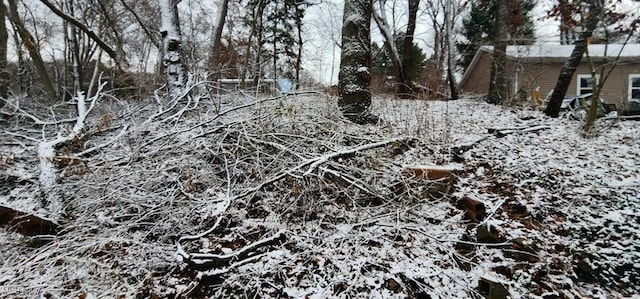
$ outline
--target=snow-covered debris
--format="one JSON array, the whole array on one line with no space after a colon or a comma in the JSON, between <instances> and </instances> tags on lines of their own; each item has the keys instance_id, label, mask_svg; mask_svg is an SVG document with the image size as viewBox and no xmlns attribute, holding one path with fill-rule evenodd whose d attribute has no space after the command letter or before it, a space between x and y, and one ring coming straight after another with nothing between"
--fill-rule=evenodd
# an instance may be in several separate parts
<instances>
[{"instance_id":1,"label":"snow-covered debris","mask_svg":"<svg viewBox=\"0 0 640 299\"><path fill-rule=\"evenodd\" d=\"M480 297L487 285L500 286L514 298L543 298L547 295L568 298L629 296L639 293L640 211L640 122L618 122L598 137L582 138L579 121L546 118L540 112L523 108L503 108L470 99L450 102L404 101L375 98L372 112L382 119L379 125L360 126L344 120L332 98L316 94L261 98L232 93L219 101L199 100L187 108L160 109L152 102L112 108L112 126L93 132L88 143L105 145L82 157L83 164L56 165L61 173L55 184L66 207L60 234L35 238L18 235L8 226L0 231L0 285L0 297L137 297L282 298L395 298L418 297L445 298ZM0 197L3 203L25 202L23 196L37 193L38 143L19 138L25 131L5 132L0 153L11 153L12 160L0 166L4 174ZM407 178L402 171L411 168L448 169L453 177L442 197L427 196L434 182L426 175L415 181ZM471 218L463 199L470 198L485 211ZM541 128L545 130L512 130L507 134L491 134L491 128Z\"/></svg>"}]
</instances>

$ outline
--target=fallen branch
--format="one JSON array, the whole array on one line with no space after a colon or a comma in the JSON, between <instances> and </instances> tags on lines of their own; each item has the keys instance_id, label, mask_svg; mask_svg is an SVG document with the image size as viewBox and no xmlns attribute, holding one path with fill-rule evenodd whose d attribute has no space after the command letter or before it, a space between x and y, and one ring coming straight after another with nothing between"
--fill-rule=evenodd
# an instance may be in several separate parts
<instances>
[{"instance_id":1,"label":"fallen branch","mask_svg":"<svg viewBox=\"0 0 640 299\"><path fill-rule=\"evenodd\" d=\"M488 136L484 136L474 141L467 143L459 144L452 147L451 146L451 151L453 155L454 159L454 161L458 162L464 160L464 159L462 155L467 151L473 148L474 146L488 138Z\"/></svg>"},{"instance_id":2,"label":"fallen branch","mask_svg":"<svg viewBox=\"0 0 640 299\"><path fill-rule=\"evenodd\" d=\"M347 149L342 151L334 152L318 157L306 161L303 165L310 164L309 169L302 175L306 176L313 172L317 167L326 162L333 159L353 154L358 152L376 148L385 146L391 144L406 142L415 139L410 137L403 137L401 138L396 138L394 139L367 144L353 148Z\"/></svg>"},{"instance_id":3,"label":"fallen branch","mask_svg":"<svg viewBox=\"0 0 640 299\"><path fill-rule=\"evenodd\" d=\"M119 134L110 140L104 143L91 148L85 150L79 153L77 153L73 156L78 157L83 156L100 149L106 147L110 145L122 137L126 132L129 126L125 125L123 129L121 130Z\"/></svg>"},{"instance_id":4,"label":"fallen branch","mask_svg":"<svg viewBox=\"0 0 640 299\"><path fill-rule=\"evenodd\" d=\"M266 247L281 244L286 238L285 231L280 231L272 236L253 243L233 253L223 255L202 253L186 253L183 249L180 243L178 243L178 254L189 264L193 267L198 269L209 268L219 268L228 266L235 261L241 261L245 259L250 258L256 254L262 253L261 250Z\"/></svg>"},{"instance_id":5,"label":"fallen branch","mask_svg":"<svg viewBox=\"0 0 640 299\"><path fill-rule=\"evenodd\" d=\"M509 134L516 133L527 133L550 129L551 127L544 125L536 125L534 126L515 127L509 128L489 128L488 131L489 133L493 134L498 137L503 137Z\"/></svg>"}]
</instances>

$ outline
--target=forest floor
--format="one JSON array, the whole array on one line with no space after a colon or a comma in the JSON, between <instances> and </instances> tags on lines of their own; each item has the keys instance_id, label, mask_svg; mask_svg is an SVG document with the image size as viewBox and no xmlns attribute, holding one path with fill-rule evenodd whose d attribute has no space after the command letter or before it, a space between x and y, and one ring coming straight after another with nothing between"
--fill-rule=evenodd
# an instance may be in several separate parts
<instances>
[{"instance_id":1,"label":"forest floor","mask_svg":"<svg viewBox=\"0 0 640 299\"><path fill-rule=\"evenodd\" d=\"M53 219L60 225L55 235L27 236L16 232L16 220L0 228L0 297L5 298L222 298L506 298L612 298L640 295L640 121L601 120L597 126L603 130L585 138L580 122L563 118L552 119L529 107L499 107L469 98L456 101L403 101L374 97L372 112L381 118L377 125L353 125L341 117L334 98L314 93L268 98L236 93L211 99L205 94L177 102L145 101L130 103L103 97L88 121L84 135L55 149L58 180L53 191L40 189L38 143L57 137L65 127L34 122L24 111L38 111L39 119L52 118L51 110L34 107L4 108L0 147L0 206ZM57 193L64 208L60 215L49 215L47 197ZM55 115L57 120L73 116L73 108Z\"/></svg>"}]
</instances>

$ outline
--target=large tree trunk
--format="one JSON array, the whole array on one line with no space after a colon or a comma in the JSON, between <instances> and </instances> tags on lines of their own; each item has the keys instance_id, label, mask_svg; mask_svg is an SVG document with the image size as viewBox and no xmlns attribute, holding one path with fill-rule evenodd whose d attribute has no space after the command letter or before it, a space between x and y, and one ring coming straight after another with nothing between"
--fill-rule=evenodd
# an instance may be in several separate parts
<instances>
[{"instance_id":1,"label":"large tree trunk","mask_svg":"<svg viewBox=\"0 0 640 299\"><path fill-rule=\"evenodd\" d=\"M603 8L601 0L592 0L589 10L589 14L584 25L585 31L581 34L581 38L577 40L571 55L562 67L558 80L545 110L545 114L551 117L558 117L560 112L562 103L574 74L584 55L588 46L588 40L592 35L599 22Z\"/></svg>"},{"instance_id":2,"label":"large tree trunk","mask_svg":"<svg viewBox=\"0 0 640 299\"><path fill-rule=\"evenodd\" d=\"M3 10L8 11L8 17L16 30L23 44L26 48L32 60L39 78L46 94L49 99L54 103L57 99L57 94L50 78L43 60L40 54L36 41L26 28L19 15L17 9L17 5L15 0L8 0L9 8L8 10L4 7L4 3L0 0L0 5L3 5Z\"/></svg>"},{"instance_id":3,"label":"large tree trunk","mask_svg":"<svg viewBox=\"0 0 640 299\"><path fill-rule=\"evenodd\" d=\"M8 94L9 86L9 77L7 56L8 44L8 33L6 25L6 17L7 13L5 5L0 5L0 98L5 100ZM4 106L5 102L0 99L0 109Z\"/></svg>"},{"instance_id":4,"label":"large tree trunk","mask_svg":"<svg viewBox=\"0 0 640 299\"><path fill-rule=\"evenodd\" d=\"M413 98L413 91L411 87L412 80L416 78L411 78L411 74L409 74L410 66L412 62L412 52L414 36L416 25L416 19L420 0L408 0L408 10L409 14L407 27L403 42L402 65L401 70L403 75L402 77L403 81L398 88L398 95L402 98Z\"/></svg>"},{"instance_id":5,"label":"large tree trunk","mask_svg":"<svg viewBox=\"0 0 640 299\"><path fill-rule=\"evenodd\" d=\"M344 13L342 33L342 42L340 70L339 76L341 96L338 102L345 116L350 120L357 123L367 123L367 111L371 104L370 76L371 61L370 21L372 8L372 4L371 0L346 0L344 6Z\"/></svg>"},{"instance_id":6,"label":"large tree trunk","mask_svg":"<svg viewBox=\"0 0 640 299\"><path fill-rule=\"evenodd\" d=\"M215 25L213 29L212 48L209 57L209 66L213 69L214 79L218 79L219 74L218 63L219 50L221 41L221 38L228 10L229 0L222 0L219 9L218 14Z\"/></svg>"},{"instance_id":7,"label":"large tree trunk","mask_svg":"<svg viewBox=\"0 0 640 299\"><path fill-rule=\"evenodd\" d=\"M507 95L506 52L508 41L508 20L509 0L498 0L496 7L496 20L495 24L496 32L496 36L494 40L493 59L489 91L487 101L494 104L500 104L507 99Z\"/></svg>"},{"instance_id":8,"label":"large tree trunk","mask_svg":"<svg viewBox=\"0 0 640 299\"><path fill-rule=\"evenodd\" d=\"M163 40L163 61L164 69L167 79L167 83L168 93L170 97L178 97L184 95L186 90L187 78L187 69L184 63L181 35L177 5L180 0L160 0L161 26L160 32Z\"/></svg>"}]
</instances>

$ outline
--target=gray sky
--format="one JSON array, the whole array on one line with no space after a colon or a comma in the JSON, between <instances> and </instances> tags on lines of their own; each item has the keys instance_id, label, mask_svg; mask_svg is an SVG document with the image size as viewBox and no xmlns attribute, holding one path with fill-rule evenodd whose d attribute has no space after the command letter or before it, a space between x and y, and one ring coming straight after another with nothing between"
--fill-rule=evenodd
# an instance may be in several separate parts
<instances>
[{"instance_id":1,"label":"gray sky","mask_svg":"<svg viewBox=\"0 0 640 299\"><path fill-rule=\"evenodd\" d=\"M307 38L304 50L305 63L304 67L318 80L326 84L337 84L340 50L333 40L340 40L343 0L325 0L322 5L313 6L309 8L305 17ZM546 13L557 0L539 0L533 12L533 18L536 25L537 44L559 44L559 38L558 21L546 18ZM425 50L428 56L432 54L430 42L433 38L427 17L423 12L421 18L420 12L414 40ZM404 0L388 0L388 3L397 3L395 23L399 29L404 30L403 26L406 26L406 15L404 11ZM618 11L629 13L634 13L637 18L640 13L640 3L632 0L622 0ZM381 42L382 38L374 22L372 22L372 40ZM387 14L391 19L392 11L389 7ZM459 25L461 20L457 19Z\"/></svg>"}]
</instances>

